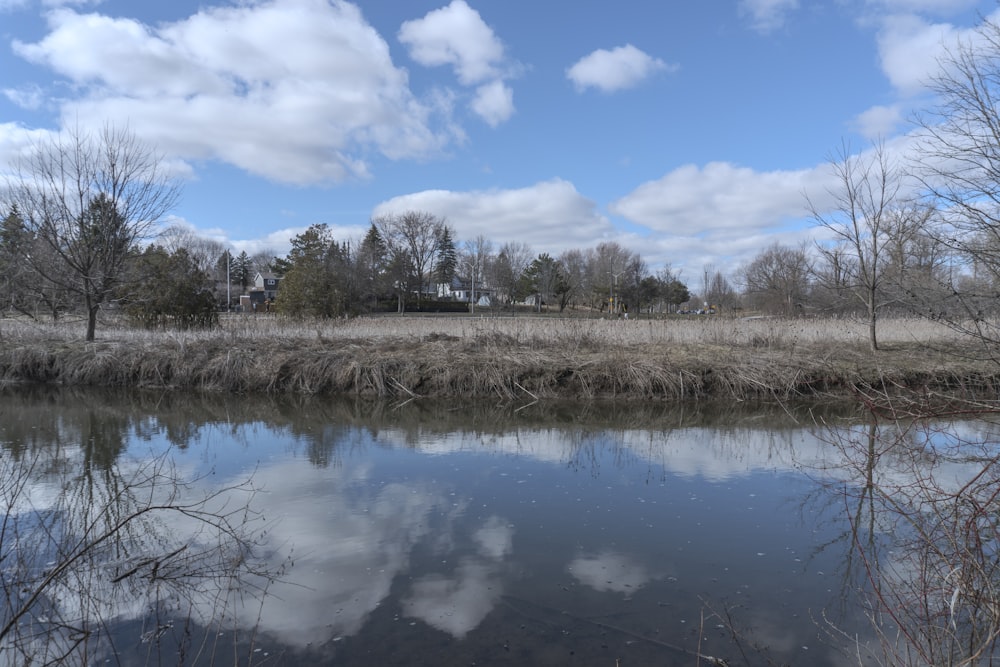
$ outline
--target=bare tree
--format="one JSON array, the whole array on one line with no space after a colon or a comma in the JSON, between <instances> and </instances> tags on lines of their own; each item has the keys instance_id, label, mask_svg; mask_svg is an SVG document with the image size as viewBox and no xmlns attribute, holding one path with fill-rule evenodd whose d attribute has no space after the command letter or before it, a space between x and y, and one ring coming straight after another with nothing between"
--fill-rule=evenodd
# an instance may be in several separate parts
<instances>
[{"instance_id":1,"label":"bare tree","mask_svg":"<svg viewBox=\"0 0 1000 667\"><path fill-rule=\"evenodd\" d=\"M9 184L8 195L23 215L26 229L52 252L42 260L33 254L26 254L23 259L49 283L68 292L81 301L87 313L86 340L94 340L98 311L122 284L127 263L139 249L139 242L151 236L155 226L174 205L179 195L179 184L164 173L161 158L126 129L105 126L100 133L93 135L78 129L37 144L29 154L17 163Z\"/></svg>"},{"instance_id":2,"label":"bare tree","mask_svg":"<svg viewBox=\"0 0 1000 667\"><path fill-rule=\"evenodd\" d=\"M819 253L829 262L837 262L838 280L842 280L847 293L864 307L867 321L869 345L872 351L878 350L877 321L881 306L882 287L890 237L892 212L898 204L903 175L898 165L893 161L882 142L877 142L869 153L852 154L848 145L844 143L837 154L829 160L837 185L829 191L833 204L823 208L807 198L808 207L815 223L831 232L832 242L818 244Z\"/></svg>"},{"instance_id":3,"label":"bare tree","mask_svg":"<svg viewBox=\"0 0 1000 667\"><path fill-rule=\"evenodd\" d=\"M416 286L418 306L422 301L425 290L440 249L440 241L445 224L445 220L431 213L419 211L409 211L402 214L382 216L372 220L389 249L394 249L398 266L412 270L413 282ZM406 255L405 259L398 254L402 252Z\"/></svg>"},{"instance_id":4,"label":"bare tree","mask_svg":"<svg viewBox=\"0 0 1000 667\"><path fill-rule=\"evenodd\" d=\"M741 272L747 297L751 299L755 307L767 312L787 314L793 314L801 305L809 291L811 270L810 261L805 246L791 247L776 241L760 252Z\"/></svg>"},{"instance_id":5,"label":"bare tree","mask_svg":"<svg viewBox=\"0 0 1000 667\"><path fill-rule=\"evenodd\" d=\"M949 266L949 295L936 315L952 326L979 339L992 349L1000 342L1000 333L994 320L984 315L996 309L997 297L1000 293L1000 183L1000 58L1000 22L987 18L970 37L948 49L941 60L938 73L929 83L937 104L917 119L920 130L914 153L917 172L931 201L940 213L942 228L935 238L954 253Z\"/></svg>"},{"instance_id":6,"label":"bare tree","mask_svg":"<svg viewBox=\"0 0 1000 667\"><path fill-rule=\"evenodd\" d=\"M585 253L578 249L572 249L563 252L558 258L563 268L565 277L567 290L565 294L566 305L575 305L580 295L584 293L587 280L587 261Z\"/></svg>"},{"instance_id":7,"label":"bare tree","mask_svg":"<svg viewBox=\"0 0 1000 667\"><path fill-rule=\"evenodd\" d=\"M221 256L228 252L226 245L219 241L197 235L194 230L182 225L171 225L159 235L157 243L171 254L183 248L196 264L199 270L208 273L214 272Z\"/></svg>"},{"instance_id":8,"label":"bare tree","mask_svg":"<svg viewBox=\"0 0 1000 667\"><path fill-rule=\"evenodd\" d=\"M470 294L469 298L470 312L474 312L477 300L477 290L481 291L487 287L485 278L486 274L486 269L493 255L493 244L484 235L479 235L474 239L465 243L459 257L459 269L461 276L470 282Z\"/></svg>"},{"instance_id":9,"label":"bare tree","mask_svg":"<svg viewBox=\"0 0 1000 667\"><path fill-rule=\"evenodd\" d=\"M524 242L508 242L502 245L491 268L491 279L497 289L501 299L510 305L512 310L515 303L519 296L518 287L522 277L532 260L532 253L530 247Z\"/></svg>"},{"instance_id":10,"label":"bare tree","mask_svg":"<svg viewBox=\"0 0 1000 667\"><path fill-rule=\"evenodd\" d=\"M624 285L623 277L628 273L630 267L638 259L638 255L625 248L616 242L601 242L594 250L590 260L590 276L591 286L596 295L603 303L605 298L610 309L616 312L622 300L621 295L621 290Z\"/></svg>"}]
</instances>

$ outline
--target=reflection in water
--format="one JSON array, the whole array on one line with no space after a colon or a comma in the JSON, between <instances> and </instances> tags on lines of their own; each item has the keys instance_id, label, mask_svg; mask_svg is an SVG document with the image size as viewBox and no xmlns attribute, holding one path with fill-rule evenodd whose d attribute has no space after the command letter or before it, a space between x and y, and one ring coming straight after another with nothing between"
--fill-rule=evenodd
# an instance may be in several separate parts
<instances>
[{"instance_id":1,"label":"reflection in water","mask_svg":"<svg viewBox=\"0 0 1000 667\"><path fill-rule=\"evenodd\" d=\"M991 664L1000 652L1000 532L996 518L1000 512L1000 454L997 425L983 419L973 422L925 422L903 421L870 424L863 428L845 429L831 435L831 445L841 458L835 470L851 484L826 489L848 509L850 550L849 571L861 592L867 615L876 633L875 642L859 647L873 663L900 665L968 665ZM834 627L840 639L852 640Z\"/></svg>"},{"instance_id":2,"label":"reflection in water","mask_svg":"<svg viewBox=\"0 0 1000 667\"><path fill-rule=\"evenodd\" d=\"M650 581L661 577L649 572L643 564L632 561L627 555L608 551L597 554L577 557L570 563L568 570L578 581L598 591L610 591L627 594L636 591Z\"/></svg>"},{"instance_id":3,"label":"reflection in water","mask_svg":"<svg viewBox=\"0 0 1000 667\"><path fill-rule=\"evenodd\" d=\"M832 490L866 486L860 471L880 476L871 466L856 468L814 423L857 417L832 405L823 412L753 406L566 404L464 407L415 401L402 406L329 399L289 399L137 393L122 395L23 388L0 395L0 440L11 457L29 460L31 452L46 452L46 467L88 474L104 500L115 496L109 484L149 461L163 460L189 484L176 492L197 500L239 484L251 474L256 494L231 504L255 522L254 561L262 574L244 573L240 582L267 592L265 600L228 598L221 609L212 595L185 594L183 616L131 601L119 600L99 612L114 625L115 651L141 654L151 631L171 640L179 620L201 627L220 626L227 642L236 642L250 663L311 664L486 664L517 661L527 664L694 664L704 655L727 656L732 664L858 664L829 640L825 618L853 636L864 629L854 591L858 571L842 579L845 558L857 552L848 536L862 514L831 513ZM205 539L197 523L181 516L163 520L155 534L171 536L156 547L161 555ZM91 575L96 588L143 562L143 553L102 555ZM56 478L37 473L22 491L32 504L11 505L15 516L37 516ZM84 617L60 592L56 604L64 617ZM146 585L161 584L145 563Z\"/></svg>"}]
</instances>

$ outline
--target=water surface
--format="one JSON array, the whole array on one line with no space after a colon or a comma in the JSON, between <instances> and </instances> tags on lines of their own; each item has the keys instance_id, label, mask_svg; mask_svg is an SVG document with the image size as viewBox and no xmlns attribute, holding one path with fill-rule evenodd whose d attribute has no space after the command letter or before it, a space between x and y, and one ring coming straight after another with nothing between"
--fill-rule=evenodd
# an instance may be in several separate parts
<instances>
[{"instance_id":1,"label":"water surface","mask_svg":"<svg viewBox=\"0 0 1000 667\"><path fill-rule=\"evenodd\" d=\"M129 600L90 609L67 594L50 603L67 617L100 617L110 638L89 635L93 653L122 664L175 661L299 665L698 665L720 657L732 664L852 665L830 630L865 630L853 591L859 574L851 568L851 529L837 487L856 482L816 423L853 419L850 411L742 406L539 404L525 406L412 402L398 405L326 399L278 401L236 397L129 394L23 388L2 393L0 435L8 462L43 455L25 492L32 501L7 501L14 515L37 516L65 484L88 484L93 498L114 497L107 491L151 461L169 461L171 473L188 481L183 493L192 498L239 486L230 508L248 502L244 523L258 533L253 556L276 580L244 579L253 590L222 605L202 587L197 594L146 597L161 580L150 574ZM207 540L197 522L173 518L164 521L163 553ZM116 563L86 580L104 592L128 566Z\"/></svg>"}]
</instances>

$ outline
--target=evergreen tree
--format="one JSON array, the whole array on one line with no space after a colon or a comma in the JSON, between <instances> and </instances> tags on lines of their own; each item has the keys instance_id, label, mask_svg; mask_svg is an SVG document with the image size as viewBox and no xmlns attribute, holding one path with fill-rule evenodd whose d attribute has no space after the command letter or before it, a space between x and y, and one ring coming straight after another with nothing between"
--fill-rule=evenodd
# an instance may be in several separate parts
<instances>
[{"instance_id":1,"label":"evergreen tree","mask_svg":"<svg viewBox=\"0 0 1000 667\"><path fill-rule=\"evenodd\" d=\"M241 293L245 293L256 275L253 269L253 263L246 251L242 251L238 256L234 258L231 270L231 281L240 287Z\"/></svg>"},{"instance_id":2,"label":"evergreen tree","mask_svg":"<svg viewBox=\"0 0 1000 667\"><path fill-rule=\"evenodd\" d=\"M456 272L458 261L457 253L450 229L447 225L442 225L437 240L437 259L435 272L438 283L445 284L450 284Z\"/></svg>"},{"instance_id":3,"label":"evergreen tree","mask_svg":"<svg viewBox=\"0 0 1000 667\"><path fill-rule=\"evenodd\" d=\"M182 329L210 327L218 323L218 314L212 288L212 278L198 267L197 262L186 249L180 248L171 254L159 246L151 246L135 259L130 269L129 290L119 298L124 310L134 322L148 328L173 326Z\"/></svg>"},{"instance_id":4,"label":"evergreen tree","mask_svg":"<svg viewBox=\"0 0 1000 667\"><path fill-rule=\"evenodd\" d=\"M388 247L375 224L371 224L359 248L357 258L357 267L359 275L359 295L362 300L370 303L372 309L376 308L378 299L385 287L384 280L389 259Z\"/></svg>"},{"instance_id":5,"label":"evergreen tree","mask_svg":"<svg viewBox=\"0 0 1000 667\"><path fill-rule=\"evenodd\" d=\"M326 224L317 224L309 227L306 231L292 239L292 249L282 263L286 268L281 286L281 294L277 303L280 313L296 316L329 317L342 314L345 310L345 299L347 280L346 269L349 264L347 249L334 242L331 232Z\"/></svg>"}]
</instances>

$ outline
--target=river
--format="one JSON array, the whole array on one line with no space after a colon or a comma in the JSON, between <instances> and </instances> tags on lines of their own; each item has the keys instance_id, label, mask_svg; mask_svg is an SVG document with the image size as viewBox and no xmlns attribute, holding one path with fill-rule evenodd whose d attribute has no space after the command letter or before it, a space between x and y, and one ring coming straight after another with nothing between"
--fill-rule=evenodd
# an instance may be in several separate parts
<instances>
[{"instance_id":1,"label":"river","mask_svg":"<svg viewBox=\"0 0 1000 667\"><path fill-rule=\"evenodd\" d=\"M858 543L865 501L867 428L855 407L681 404L426 402L377 403L324 397L286 399L21 387L0 392L0 441L5 451L1 494L8 514L0 540L7 605L0 654L7 661L132 664L389 665L858 665L858 646L877 642L862 592L872 569ZM869 535L873 549L886 535L873 525Z\"/></svg>"}]
</instances>

